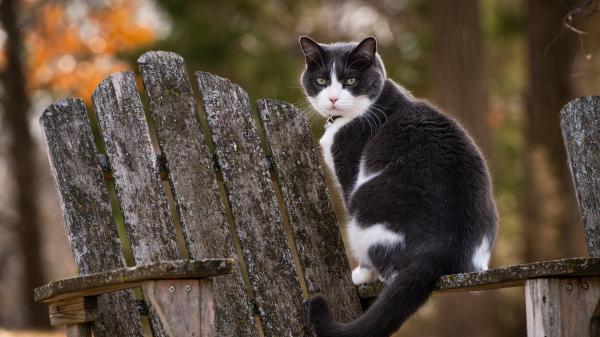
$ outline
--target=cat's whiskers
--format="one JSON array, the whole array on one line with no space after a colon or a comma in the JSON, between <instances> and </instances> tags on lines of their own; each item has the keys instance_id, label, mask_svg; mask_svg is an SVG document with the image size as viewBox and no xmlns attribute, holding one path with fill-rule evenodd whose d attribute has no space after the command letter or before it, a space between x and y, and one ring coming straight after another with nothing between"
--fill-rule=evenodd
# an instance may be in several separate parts
<instances>
[{"instance_id":1,"label":"cat's whiskers","mask_svg":"<svg viewBox=\"0 0 600 337\"><path fill-rule=\"evenodd\" d=\"M368 115L368 111L367 113L362 114L363 119L366 120L369 126L369 136L371 136L373 135L373 131L374 127L372 123L371 123L372 121L369 114Z\"/></svg>"},{"instance_id":2,"label":"cat's whiskers","mask_svg":"<svg viewBox=\"0 0 600 337\"><path fill-rule=\"evenodd\" d=\"M376 119L380 126L382 123L382 121L376 112L376 110L368 109L366 113L367 114L373 117L374 121Z\"/></svg>"},{"instance_id":3,"label":"cat's whiskers","mask_svg":"<svg viewBox=\"0 0 600 337\"><path fill-rule=\"evenodd\" d=\"M378 114L377 114L378 112L382 114L383 116L383 121L380 120L380 124L383 124L387 122L388 118L387 114L380 108L375 104L372 104L371 107L373 109L373 113L378 119L380 118Z\"/></svg>"},{"instance_id":4,"label":"cat's whiskers","mask_svg":"<svg viewBox=\"0 0 600 337\"><path fill-rule=\"evenodd\" d=\"M308 119L311 123L320 119L321 119L321 115L317 112L314 109L314 108L311 103L307 98L306 98L301 99L301 100L293 102L292 105L296 106L300 111L307 115Z\"/></svg>"},{"instance_id":5,"label":"cat's whiskers","mask_svg":"<svg viewBox=\"0 0 600 337\"><path fill-rule=\"evenodd\" d=\"M379 106L378 104L373 103L371 106L376 112L380 112L384 117L384 122L383 120L382 124L387 122L388 118L388 115L382 110L386 107Z\"/></svg>"}]
</instances>

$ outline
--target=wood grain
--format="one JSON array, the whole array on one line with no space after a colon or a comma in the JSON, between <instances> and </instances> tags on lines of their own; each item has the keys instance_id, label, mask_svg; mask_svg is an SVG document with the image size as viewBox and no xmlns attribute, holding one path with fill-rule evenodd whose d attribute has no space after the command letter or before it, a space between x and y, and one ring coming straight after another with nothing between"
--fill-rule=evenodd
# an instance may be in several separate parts
<instances>
[{"instance_id":1,"label":"wood grain","mask_svg":"<svg viewBox=\"0 0 600 337\"><path fill-rule=\"evenodd\" d=\"M214 315L213 280L209 279L204 280L184 279L182 280L154 280L144 282L143 289L145 297L152 305L155 309L163 324L166 336L171 337L186 337L190 336L207 337L215 337Z\"/></svg>"},{"instance_id":2,"label":"wood grain","mask_svg":"<svg viewBox=\"0 0 600 337\"><path fill-rule=\"evenodd\" d=\"M53 326L60 326L92 322L96 320L97 312L97 304L96 297L75 297L61 300L50 303L49 310L50 324Z\"/></svg>"},{"instance_id":3,"label":"wood grain","mask_svg":"<svg viewBox=\"0 0 600 337\"><path fill-rule=\"evenodd\" d=\"M50 302L66 298L98 295L108 291L139 286L142 281L151 280L186 278L202 278L213 277L230 273L236 264L234 259L208 259L204 260L184 260L160 262L132 267L122 268L106 272L93 274L56 281L35 289L35 300L39 302Z\"/></svg>"},{"instance_id":4,"label":"wood grain","mask_svg":"<svg viewBox=\"0 0 600 337\"><path fill-rule=\"evenodd\" d=\"M203 97L203 104L215 146L233 216L250 282L255 298L258 313L266 336L306 336L312 334L307 319L307 310L303 303L303 297L284 230L269 173L267 160L261 148L256 126L251 115L248 95L243 89L225 79L208 73L197 72L196 79Z\"/></svg>"},{"instance_id":5,"label":"wood grain","mask_svg":"<svg viewBox=\"0 0 600 337\"><path fill-rule=\"evenodd\" d=\"M280 187L284 198L297 252L303 269L303 274L310 296L321 292L328 298L333 300L330 305L335 317L341 321L352 321L362 312L356 287L351 280L351 272L342 239L328 195L327 189L317 153L312 141L312 137L306 116L295 107L285 102L274 100L258 100L257 105L271 151Z\"/></svg>"},{"instance_id":6,"label":"wood grain","mask_svg":"<svg viewBox=\"0 0 600 337\"><path fill-rule=\"evenodd\" d=\"M199 120L197 108L183 58L175 53L165 52L147 52L140 57L138 61L146 93L149 100L151 113L159 144L169 168L169 179L190 257L197 259L212 257L219 258L237 256L233 242L233 236L226 218L213 168L212 156L208 150ZM217 325L217 334L221 336L258 336L240 266L238 265L233 275L220 278L215 285L215 293Z\"/></svg>"},{"instance_id":7,"label":"wood grain","mask_svg":"<svg viewBox=\"0 0 600 337\"><path fill-rule=\"evenodd\" d=\"M153 150L141 100L137 88L134 74L130 72L120 72L110 76L97 87L92 97L92 101L98 118L114 181L123 219L136 264L145 264L150 262L176 260L180 255L174 227L171 222L167 201L160 177L156 156ZM153 308L149 306L151 323L155 334L163 336L160 322L153 313Z\"/></svg>"},{"instance_id":8,"label":"wood grain","mask_svg":"<svg viewBox=\"0 0 600 337\"><path fill-rule=\"evenodd\" d=\"M479 272L460 274L445 275L440 278L435 285L434 292L454 292L473 291L524 286L526 281L530 279L558 277L583 276L589 276L600 275L600 258L572 258L566 259L539 262L527 264L510 266ZM358 286L359 291L361 298L365 298L376 297L383 287L382 283L372 283Z\"/></svg>"},{"instance_id":9,"label":"wood grain","mask_svg":"<svg viewBox=\"0 0 600 337\"><path fill-rule=\"evenodd\" d=\"M89 323L84 323L80 324L75 324L67 326L67 334L66 332L67 337L92 337L92 331L91 324Z\"/></svg>"},{"instance_id":10,"label":"wood grain","mask_svg":"<svg viewBox=\"0 0 600 337\"><path fill-rule=\"evenodd\" d=\"M566 149L577 193L579 207L582 217L589 254L594 257L600 257L600 96L588 96L576 99L568 103L562 110L560 114L561 128Z\"/></svg>"},{"instance_id":11,"label":"wood grain","mask_svg":"<svg viewBox=\"0 0 600 337\"><path fill-rule=\"evenodd\" d=\"M592 317L600 299L600 278L548 278L532 280L528 280L525 287L527 318L527 337L553 337L592 336Z\"/></svg>"},{"instance_id":12,"label":"wood grain","mask_svg":"<svg viewBox=\"0 0 600 337\"><path fill-rule=\"evenodd\" d=\"M125 225L136 263L140 264L152 262L174 260L180 257L175 236L175 231L170 219L167 201L158 172L156 156L153 150L141 100L137 88L134 75L131 71L112 74L97 87L92 97L93 105L98 117L106 150L115 181L115 185Z\"/></svg>"},{"instance_id":13,"label":"wood grain","mask_svg":"<svg viewBox=\"0 0 600 337\"><path fill-rule=\"evenodd\" d=\"M84 103L78 99L66 99L53 104L45 110L40 120L43 135L48 148L48 155L51 169L75 260L82 275L124 267L125 263L106 188L104 184L90 125ZM93 329L97 337L126 336L142 336L143 332L132 291L124 291L98 297L98 317Z\"/></svg>"}]
</instances>

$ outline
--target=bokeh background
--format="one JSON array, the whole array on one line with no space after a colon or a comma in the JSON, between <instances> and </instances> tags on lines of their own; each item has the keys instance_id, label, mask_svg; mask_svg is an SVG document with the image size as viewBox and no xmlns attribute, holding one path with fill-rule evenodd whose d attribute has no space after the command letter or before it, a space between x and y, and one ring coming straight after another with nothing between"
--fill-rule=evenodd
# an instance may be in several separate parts
<instances>
[{"instance_id":1,"label":"bokeh background","mask_svg":"<svg viewBox=\"0 0 600 337\"><path fill-rule=\"evenodd\" d=\"M58 332L22 332L48 329L46 307L32 304L32 288L51 280L71 276L76 273L37 121L44 108L54 100L72 95L88 100L96 84L111 72L135 68L135 59L146 49L165 49L183 54L190 70L211 71L239 83L254 98L266 97L284 99L302 106L303 96L298 80L304 60L297 43L298 35L308 35L320 41L358 40L370 35L376 36L389 76L417 95L434 102L462 121L486 154L494 179L494 187L501 218L499 237L493 255L492 266L587 255L584 239L558 124L558 112L572 97L600 94L600 17L598 0L363 0L295 1L273 0L54 0L0 0L0 336L47 336ZM525 336L525 314L522 288L471 294L437 295L399 331L401 336ZM323 120L311 117L316 139L320 136Z\"/></svg>"}]
</instances>

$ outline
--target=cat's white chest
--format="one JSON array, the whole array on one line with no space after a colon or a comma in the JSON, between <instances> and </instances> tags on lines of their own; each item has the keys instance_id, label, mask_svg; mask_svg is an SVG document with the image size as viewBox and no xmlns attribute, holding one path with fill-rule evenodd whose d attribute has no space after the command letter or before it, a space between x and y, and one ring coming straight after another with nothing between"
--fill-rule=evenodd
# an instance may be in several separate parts
<instances>
[{"instance_id":1,"label":"cat's white chest","mask_svg":"<svg viewBox=\"0 0 600 337\"><path fill-rule=\"evenodd\" d=\"M337 132L345 125L351 120L351 118L341 117L338 118L326 128L324 133L319 142L321 147L325 163L335 176L335 169L334 158L332 152L332 148Z\"/></svg>"}]
</instances>

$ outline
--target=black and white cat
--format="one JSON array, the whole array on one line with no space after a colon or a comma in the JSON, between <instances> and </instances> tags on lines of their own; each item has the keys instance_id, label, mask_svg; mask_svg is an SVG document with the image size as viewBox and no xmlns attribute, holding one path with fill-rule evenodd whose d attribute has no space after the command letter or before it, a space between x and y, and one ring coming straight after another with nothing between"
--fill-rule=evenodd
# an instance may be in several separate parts
<instances>
[{"instance_id":1,"label":"black and white cat","mask_svg":"<svg viewBox=\"0 0 600 337\"><path fill-rule=\"evenodd\" d=\"M310 301L310 320L318 337L383 337L391 334L428 299L437 277L447 274L486 270L497 228L497 211L492 195L490 176L481 153L462 127L457 122L426 102L417 99L386 76L384 65L376 52L376 40L371 36L358 43L319 44L307 37L300 37L300 43L306 58L306 68L301 77L301 83L312 106L330 122L320 142L326 164L336 177L349 215L347 230L350 249L360 265L352 272L353 283L358 284L380 279L386 283L386 287L372 306L357 320L344 324L334 321L324 296L316 295Z\"/></svg>"}]
</instances>

